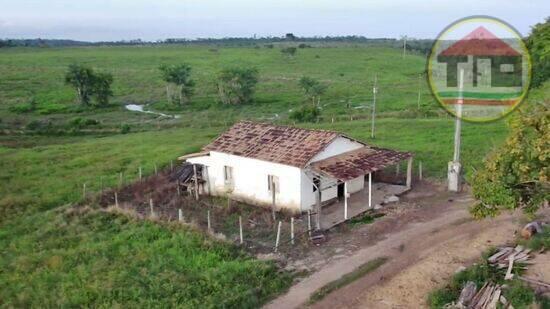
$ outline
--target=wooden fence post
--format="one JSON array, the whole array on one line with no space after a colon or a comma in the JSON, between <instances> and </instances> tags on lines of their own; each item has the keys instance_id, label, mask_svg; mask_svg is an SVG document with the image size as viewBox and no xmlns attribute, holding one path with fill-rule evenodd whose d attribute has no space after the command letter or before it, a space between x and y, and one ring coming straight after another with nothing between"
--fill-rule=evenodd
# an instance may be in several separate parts
<instances>
[{"instance_id":1,"label":"wooden fence post","mask_svg":"<svg viewBox=\"0 0 550 309\"><path fill-rule=\"evenodd\" d=\"M153 216L154 216L154 211L153 200L151 197L149 201L150 209L150 215Z\"/></svg>"},{"instance_id":2,"label":"wooden fence post","mask_svg":"<svg viewBox=\"0 0 550 309\"><path fill-rule=\"evenodd\" d=\"M210 233L211 229L211 223L210 214L210 210L207 210L207 224L208 230Z\"/></svg>"},{"instance_id":3,"label":"wooden fence post","mask_svg":"<svg viewBox=\"0 0 550 309\"><path fill-rule=\"evenodd\" d=\"M183 221L183 215L182 210L180 207L178 210L178 221L181 222Z\"/></svg>"},{"instance_id":4,"label":"wooden fence post","mask_svg":"<svg viewBox=\"0 0 550 309\"><path fill-rule=\"evenodd\" d=\"M83 199L86 199L86 183L83 183Z\"/></svg>"},{"instance_id":5,"label":"wooden fence post","mask_svg":"<svg viewBox=\"0 0 550 309\"><path fill-rule=\"evenodd\" d=\"M419 180L422 180L423 178L422 162L423 161L419 161Z\"/></svg>"},{"instance_id":6,"label":"wooden fence post","mask_svg":"<svg viewBox=\"0 0 550 309\"><path fill-rule=\"evenodd\" d=\"M239 216L239 224L240 240L240 244L243 244L243 233L242 218L243 217Z\"/></svg>"},{"instance_id":7,"label":"wooden fence post","mask_svg":"<svg viewBox=\"0 0 550 309\"><path fill-rule=\"evenodd\" d=\"M307 212L308 218L307 223L308 221L308 233L311 238L311 232L312 228L311 223L311 210L308 210Z\"/></svg>"},{"instance_id":8,"label":"wooden fence post","mask_svg":"<svg viewBox=\"0 0 550 309\"><path fill-rule=\"evenodd\" d=\"M396 177L398 177L400 173L400 163L399 161L396 165Z\"/></svg>"},{"instance_id":9,"label":"wooden fence post","mask_svg":"<svg viewBox=\"0 0 550 309\"><path fill-rule=\"evenodd\" d=\"M158 173L157 165L158 164L154 163L154 167L155 175L159 174Z\"/></svg>"},{"instance_id":10,"label":"wooden fence post","mask_svg":"<svg viewBox=\"0 0 550 309\"><path fill-rule=\"evenodd\" d=\"M139 171L138 169L139 173L139 179L141 182L142 178L142 169L140 165L139 167Z\"/></svg>"},{"instance_id":11,"label":"wooden fence post","mask_svg":"<svg viewBox=\"0 0 550 309\"><path fill-rule=\"evenodd\" d=\"M276 240L275 248L275 252L277 252L279 244L280 239L281 225L281 221L279 221L278 224Z\"/></svg>"},{"instance_id":12,"label":"wooden fence post","mask_svg":"<svg viewBox=\"0 0 550 309\"><path fill-rule=\"evenodd\" d=\"M276 219L276 215L275 211L276 205L276 194L275 183L273 177L271 177L271 182L272 200L272 218L274 222Z\"/></svg>"},{"instance_id":13,"label":"wooden fence post","mask_svg":"<svg viewBox=\"0 0 550 309\"><path fill-rule=\"evenodd\" d=\"M118 199L117 192L114 192L115 206L117 208L119 208Z\"/></svg>"},{"instance_id":14,"label":"wooden fence post","mask_svg":"<svg viewBox=\"0 0 550 309\"><path fill-rule=\"evenodd\" d=\"M295 241L294 238L294 217L291 217L291 228L290 226L291 232L291 242L294 246Z\"/></svg>"}]
</instances>

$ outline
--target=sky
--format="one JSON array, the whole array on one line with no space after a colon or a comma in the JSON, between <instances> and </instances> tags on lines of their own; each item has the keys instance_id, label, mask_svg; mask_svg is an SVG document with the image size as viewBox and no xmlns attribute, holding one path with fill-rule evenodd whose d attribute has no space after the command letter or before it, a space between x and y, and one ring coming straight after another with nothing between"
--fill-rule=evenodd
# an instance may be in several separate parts
<instances>
[{"instance_id":1,"label":"sky","mask_svg":"<svg viewBox=\"0 0 550 309\"><path fill-rule=\"evenodd\" d=\"M91 41L104 41L137 39L152 40L171 38L202 38L281 36L290 32L298 36L319 36L358 35L374 38L378 37L397 38L403 35L416 38L435 38L440 31L455 20L472 15L490 15L504 20L513 26L523 35L528 35L531 26L550 16L550 1L546 0L440 0L436 1L392 0L292 0L155 0L0 0L0 38L24 38L69 39Z\"/></svg>"}]
</instances>

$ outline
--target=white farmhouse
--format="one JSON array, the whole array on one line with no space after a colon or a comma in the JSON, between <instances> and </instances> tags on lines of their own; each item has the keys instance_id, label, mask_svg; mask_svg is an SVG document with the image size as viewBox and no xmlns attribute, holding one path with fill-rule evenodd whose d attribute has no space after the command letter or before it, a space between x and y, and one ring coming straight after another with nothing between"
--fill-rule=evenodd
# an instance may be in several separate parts
<instances>
[{"instance_id":1,"label":"white farmhouse","mask_svg":"<svg viewBox=\"0 0 550 309\"><path fill-rule=\"evenodd\" d=\"M409 159L406 187L410 187L411 154L397 151L370 146L334 131L304 129L293 127L243 121L235 124L231 128L205 147L202 152L184 156L179 158L199 167L201 182L198 189L199 193L223 196L229 195L234 199L255 205L263 205L300 213L341 198L346 200L347 213L347 199L351 194L361 191L367 186L370 200L373 173L403 160Z\"/></svg>"}]
</instances>

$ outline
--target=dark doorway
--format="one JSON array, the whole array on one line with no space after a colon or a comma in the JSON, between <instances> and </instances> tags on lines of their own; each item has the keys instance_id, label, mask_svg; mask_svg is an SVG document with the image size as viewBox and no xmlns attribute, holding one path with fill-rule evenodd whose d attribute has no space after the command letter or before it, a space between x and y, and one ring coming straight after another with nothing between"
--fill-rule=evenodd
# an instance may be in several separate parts
<instances>
[{"instance_id":1,"label":"dark doorway","mask_svg":"<svg viewBox=\"0 0 550 309\"><path fill-rule=\"evenodd\" d=\"M337 190L337 196L340 201L344 196L344 183L340 183L339 185L338 183Z\"/></svg>"}]
</instances>

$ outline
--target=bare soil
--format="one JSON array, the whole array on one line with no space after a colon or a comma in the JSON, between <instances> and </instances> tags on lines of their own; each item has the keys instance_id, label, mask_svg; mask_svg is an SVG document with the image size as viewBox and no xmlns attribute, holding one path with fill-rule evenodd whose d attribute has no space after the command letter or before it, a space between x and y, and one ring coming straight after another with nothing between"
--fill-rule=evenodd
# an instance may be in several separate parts
<instances>
[{"instance_id":1,"label":"bare soil","mask_svg":"<svg viewBox=\"0 0 550 309\"><path fill-rule=\"evenodd\" d=\"M529 265L529 266L524 276L530 278L540 281L545 282L550 282L550 253L547 249L543 254L537 254L532 261L533 264ZM547 289L541 289L540 287L532 285L536 292L550 298L550 291Z\"/></svg>"},{"instance_id":2,"label":"bare soil","mask_svg":"<svg viewBox=\"0 0 550 309\"><path fill-rule=\"evenodd\" d=\"M329 241L317 250L312 250L309 258L294 262L311 266L312 273L292 287L287 294L283 295L266 306L268 308L292 308L305 306L311 296L316 290L348 273L352 272L364 263L379 257L388 257L389 261L377 269L352 283L327 295L324 299L310 306L316 308L419 308L426 307L426 297L431 290L442 284L461 266L465 266L478 259L481 253L489 247L513 241L515 232L520 225L520 214L506 214L496 218L474 221L466 210L474 201L467 191L459 194L446 193L444 186L424 182L419 184L402 198L402 201L387 209L387 215L374 223L331 235Z\"/></svg>"}]
</instances>

